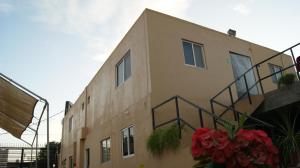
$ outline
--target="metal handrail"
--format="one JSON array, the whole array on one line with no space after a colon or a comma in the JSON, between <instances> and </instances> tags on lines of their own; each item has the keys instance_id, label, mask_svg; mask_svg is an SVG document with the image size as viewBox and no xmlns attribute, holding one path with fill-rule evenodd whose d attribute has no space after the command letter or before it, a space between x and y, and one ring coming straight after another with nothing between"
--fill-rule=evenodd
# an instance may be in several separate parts
<instances>
[{"instance_id":1,"label":"metal handrail","mask_svg":"<svg viewBox=\"0 0 300 168\"><path fill-rule=\"evenodd\" d=\"M262 81L278 73L281 73L286 70L290 68L294 67L298 65L294 57L293 51L292 49L300 45L300 43L295 45L264 60L256 64L249 69L232 82L210 99L211 108L211 112L186 99L182 97L177 95L170 98L157 105L152 108L152 123L153 129L157 128L176 121L179 127L181 126L181 122L185 124L192 129L195 130L195 128L187 122L180 117L180 112L178 103L178 99L198 109L201 127L204 127L202 113L208 114L213 120L214 128L217 129L217 123L223 127L228 126L235 127L235 125L223 119L222 117L227 111L232 110L234 113L234 117L237 122L240 114L248 119L251 119L258 123L268 127L274 129L273 125L263 121L251 116L249 116L235 109L234 105L245 96L247 95L250 104L252 104L251 96L250 91L260 83L261 91L264 95ZM260 67L260 65L284 53L290 50L292 55L294 64L287 67L277 72L275 72L262 78L260 76L258 68ZM158 125L156 125L155 120L155 110L160 107L173 100L175 100L176 108L176 118L169 120ZM246 92L242 94L243 95L236 100L233 100L232 90L231 88L233 84L242 79L244 79L246 87ZM248 86L246 74L255 69L256 69L258 78L260 78L252 86ZM230 95L231 105L226 105L215 100L218 96L225 92L227 89ZM216 115L214 111L214 103L226 108L220 115ZM300 80L298 69L297 71L298 79ZM181 128L180 130L180 138L181 136Z\"/></svg>"},{"instance_id":2,"label":"metal handrail","mask_svg":"<svg viewBox=\"0 0 300 168\"><path fill-rule=\"evenodd\" d=\"M245 72L232 82L225 87L225 88L220 91L213 97L210 99L214 99L227 89L229 87L233 84L240 80L242 77L255 68L260 66L262 64L282 54L298 46L299 44L300 46L300 43L299 43L295 45L291 47L290 47L287 49L272 56L267 59L260 62L254 65L249 69Z\"/></svg>"},{"instance_id":3,"label":"metal handrail","mask_svg":"<svg viewBox=\"0 0 300 168\"><path fill-rule=\"evenodd\" d=\"M180 122L184 123L186 125L192 129L192 130L196 130L193 126L186 121L180 117L180 110L178 104L178 100L182 100L185 103L197 109L198 109L200 122L201 127L203 127L204 126L203 121L202 113L204 113L208 115L213 118L213 121L224 127L227 126L231 126L233 129L234 125L233 124L212 113L200 106L180 96L176 95L177 96L173 96L168 99L157 105L152 108L152 124L154 131L157 127L158 128L176 121L180 128ZM173 100L175 100L176 105L176 109L177 117L156 125L155 118L155 110L168 103Z\"/></svg>"},{"instance_id":4,"label":"metal handrail","mask_svg":"<svg viewBox=\"0 0 300 168\"><path fill-rule=\"evenodd\" d=\"M235 113L233 114L236 115L237 111L235 110L234 105L242 98L247 95L250 104L252 104L250 90L258 86L256 85L260 84L262 94L264 94L264 90L263 88L262 81L273 76L274 75L278 73L281 73L292 67L296 67L299 63L297 63L294 57L293 48L294 48L300 45L300 43L297 44L292 46L287 49L272 56L254 65L249 69L232 82L225 87L225 88L220 91L213 97L212 97L210 101L211 105L211 109L214 114L214 107L213 103L220 105L223 105L227 108L218 116L223 116L227 111L231 110ZM268 61L281 55L287 51L291 51L292 56L293 64L269 75L265 76L261 78L259 73L259 69L260 65ZM231 87L241 79L244 78L246 87L246 92L241 95L237 100L233 101L233 99ZM215 99L227 90L229 90L230 97L231 101L231 105L228 106L221 103L216 100ZM247 81L246 74L253 70L253 73L255 68L257 72L258 80L253 85L249 87ZM299 71L297 70L296 72L299 80L300 80ZM255 118L256 121L262 122L264 121L259 120ZM237 120L236 116L235 116L235 120Z\"/></svg>"}]
</instances>

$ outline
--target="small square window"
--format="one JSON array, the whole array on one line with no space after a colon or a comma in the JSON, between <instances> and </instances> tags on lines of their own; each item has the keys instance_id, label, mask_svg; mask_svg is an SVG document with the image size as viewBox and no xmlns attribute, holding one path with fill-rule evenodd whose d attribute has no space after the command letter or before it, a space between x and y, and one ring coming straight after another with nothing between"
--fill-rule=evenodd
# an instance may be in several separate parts
<instances>
[{"instance_id":1,"label":"small square window","mask_svg":"<svg viewBox=\"0 0 300 168\"><path fill-rule=\"evenodd\" d=\"M273 74L275 75L272 75L272 80L274 84L275 83L278 83L279 80L282 76L282 67L277 65L271 64L269 64L269 69L270 67L271 74ZM275 74L273 73L277 73Z\"/></svg>"},{"instance_id":2,"label":"small square window","mask_svg":"<svg viewBox=\"0 0 300 168\"><path fill-rule=\"evenodd\" d=\"M110 157L111 145L111 140L112 139L108 138L101 141L101 159L102 163L109 161L110 161Z\"/></svg>"},{"instance_id":3,"label":"small square window","mask_svg":"<svg viewBox=\"0 0 300 168\"><path fill-rule=\"evenodd\" d=\"M123 156L127 156L135 154L134 153L134 127L132 126L129 127L122 130L122 152Z\"/></svg>"},{"instance_id":4,"label":"small square window","mask_svg":"<svg viewBox=\"0 0 300 168\"><path fill-rule=\"evenodd\" d=\"M116 73L117 77L116 82L117 86L118 86L125 82L131 75L131 64L130 49L125 55L118 63L116 66Z\"/></svg>"},{"instance_id":5,"label":"small square window","mask_svg":"<svg viewBox=\"0 0 300 168\"><path fill-rule=\"evenodd\" d=\"M201 68L203 68L205 67L204 63L203 52L203 46L199 44L191 42L186 41L182 41L183 49L184 52L185 64L190 65Z\"/></svg>"}]
</instances>

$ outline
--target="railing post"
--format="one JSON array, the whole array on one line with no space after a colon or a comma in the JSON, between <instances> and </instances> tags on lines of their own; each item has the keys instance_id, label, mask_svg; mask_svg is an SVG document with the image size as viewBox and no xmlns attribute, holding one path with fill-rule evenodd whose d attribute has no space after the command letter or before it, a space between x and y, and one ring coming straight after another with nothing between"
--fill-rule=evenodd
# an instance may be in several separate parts
<instances>
[{"instance_id":1,"label":"railing post","mask_svg":"<svg viewBox=\"0 0 300 168\"><path fill-rule=\"evenodd\" d=\"M23 166L24 159L23 161L24 155L24 148L22 148L21 151L21 159L19 167L22 168Z\"/></svg>"},{"instance_id":2,"label":"railing post","mask_svg":"<svg viewBox=\"0 0 300 168\"><path fill-rule=\"evenodd\" d=\"M152 115L152 125L154 131L155 129L155 120L154 109L152 107L151 111Z\"/></svg>"},{"instance_id":3,"label":"railing post","mask_svg":"<svg viewBox=\"0 0 300 168\"><path fill-rule=\"evenodd\" d=\"M256 67L256 70L258 78L259 81L262 94L264 94L264 91L261 79L258 67L259 67L258 63L255 67Z\"/></svg>"},{"instance_id":4,"label":"railing post","mask_svg":"<svg viewBox=\"0 0 300 168\"><path fill-rule=\"evenodd\" d=\"M211 110L213 115L212 119L213 117L213 121L214 129L217 130L217 128L215 116L214 106L213 103L213 99L210 100L211 108Z\"/></svg>"},{"instance_id":5,"label":"railing post","mask_svg":"<svg viewBox=\"0 0 300 168\"><path fill-rule=\"evenodd\" d=\"M292 48L290 48L290 50L295 67L296 66L298 65L296 60L295 59L294 54ZM298 69L296 68L296 69L298 80L300 80L300 77Z\"/></svg>"},{"instance_id":6,"label":"railing post","mask_svg":"<svg viewBox=\"0 0 300 168\"><path fill-rule=\"evenodd\" d=\"M243 75L246 87L247 95L248 95L249 103L252 104L252 99L251 101L250 93L247 81L246 76L246 74Z\"/></svg>"},{"instance_id":7,"label":"railing post","mask_svg":"<svg viewBox=\"0 0 300 168\"><path fill-rule=\"evenodd\" d=\"M228 88L230 96L231 104L231 108L232 106L234 116L234 120L237 121L237 114L235 110L235 106L233 100L232 92L231 88L231 84Z\"/></svg>"},{"instance_id":8,"label":"railing post","mask_svg":"<svg viewBox=\"0 0 300 168\"><path fill-rule=\"evenodd\" d=\"M199 108L198 109L199 116L200 122L200 126L202 129L204 125L203 122L202 110Z\"/></svg>"},{"instance_id":9,"label":"railing post","mask_svg":"<svg viewBox=\"0 0 300 168\"><path fill-rule=\"evenodd\" d=\"M179 128L179 136L181 139L181 127L180 120L179 109L178 100L178 96L175 97L176 112L177 120L177 124Z\"/></svg>"}]
</instances>

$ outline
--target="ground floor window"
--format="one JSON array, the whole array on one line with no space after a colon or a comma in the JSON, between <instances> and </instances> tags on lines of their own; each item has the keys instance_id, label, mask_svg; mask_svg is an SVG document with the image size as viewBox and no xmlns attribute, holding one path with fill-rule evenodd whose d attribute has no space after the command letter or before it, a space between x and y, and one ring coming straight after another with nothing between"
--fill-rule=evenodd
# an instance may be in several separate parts
<instances>
[{"instance_id":1,"label":"ground floor window","mask_svg":"<svg viewBox=\"0 0 300 168\"><path fill-rule=\"evenodd\" d=\"M88 147L85 152L86 152L85 157L85 168L89 168L90 162L90 150Z\"/></svg>"},{"instance_id":2,"label":"ground floor window","mask_svg":"<svg viewBox=\"0 0 300 168\"><path fill-rule=\"evenodd\" d=\"M69 158L69 168L73 168L74 163L73 165L73 159L71 155Z\"/></svg>"},{"instance_id":3,"label":"ground floor window","mask_svg":"<svg viewBox=\"0 0 300 168\"><path fill-rule=\"evenodd\" d=\"M111 145L111 139L109 138L107 138L101 141L101 159L102 163L109 161L110 161L110 157Z\"/></svg>"},{"instance_id":4,"label":"ground floor window","mask_svg":"<svg viewBox=\"0 0 300 168\"><path fill-rule=\"evenodd\" d=\"M132 126L128 127L122 130L122 152L123 156L127 156L135 154L134 153L134 128L135 127Z\"/></svg>"},{"instance_id":5,"label":"ground floor window","mask_svg":"<svg viewBox=\"0 0 300 168\"><path fill-rule=\"evenodd\" d=\"M62 162L62 168L66 168L66 160L65 158Z\"/></svg>"}]
</instances>

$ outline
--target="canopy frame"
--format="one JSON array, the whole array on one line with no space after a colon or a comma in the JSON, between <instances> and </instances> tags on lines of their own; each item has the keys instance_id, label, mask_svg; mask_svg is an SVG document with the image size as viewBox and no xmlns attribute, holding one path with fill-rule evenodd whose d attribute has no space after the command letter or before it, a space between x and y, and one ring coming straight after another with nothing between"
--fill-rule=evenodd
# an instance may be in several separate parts
<instances>
[{"instance_id":1,"label":"canopy frame","mask_svg":"<svg viewBox=\"0 0 300 168\"><path fill-rule=\"evenodd\" d=\"M42 118L46 110L47 129L46 133L47 135L47 168L50 168L50 161L49 134L49 105L48 101L44 98L40 96L32 91L28 89L22 85L10 78L0 72L0 77L8 82L9 82L15 87L22 90L23 91L27 94L35 98L40 102L44 104L41 114L38 119L38 123L36 129L32 128L28 125L29 126L25 126L14 119L8 116L0 111L1 114L4 115L14 122L15 124L20 125L20 124L26 128L24 129L28 128L34 132L34 136L32 142L30 143L27 141L21 138L18 138L22 141L27 144L33 149L34 145L34 142L36 142L35 149L36 147L36 155L37 157L38 139L38 132L41 121ZM35 103L34 110L36 106L36 104ZM34 115L33 113L33 117L36 118ZM36 162L36 167L37 165L37 160Z\"/></svg>"}]
</instances>

